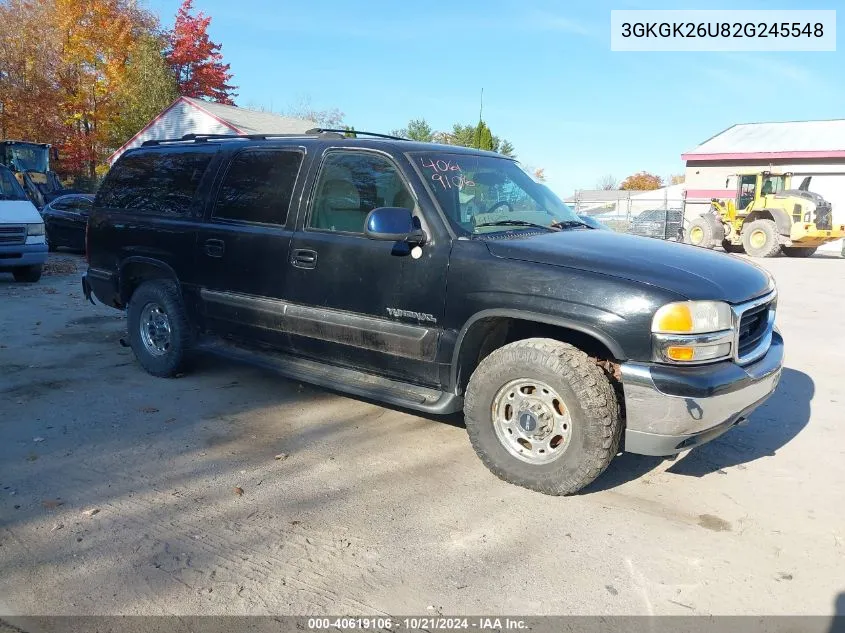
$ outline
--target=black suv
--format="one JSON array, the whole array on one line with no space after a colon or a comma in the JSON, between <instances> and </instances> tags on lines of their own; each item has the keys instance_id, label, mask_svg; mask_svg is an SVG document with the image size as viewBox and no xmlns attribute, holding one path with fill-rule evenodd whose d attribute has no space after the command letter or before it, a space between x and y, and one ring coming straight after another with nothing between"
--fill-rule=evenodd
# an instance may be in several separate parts
<instances>
[{"instance_id":1,"label":"black suv","mask_svg":"<svg viewBox=\"0 0 845 633\"><path fill-rule=\"evenodd\" d=\"M128 312L129 341L140 364L153 375L167 377L183 370L191 352L200 348L267 365L290 377L412 409L443 414L462 410L472 445L492 472L507 481L549 494L573 494L597 477L619 451L669 456L712 439L740 421L774 391L782 369L783 341L773 325L777 294L770 274L732 255L589 228L549 190L533 181L514 161L494 153L373 136L351 138L317 129L306 135L287 137L198 137L150 143L125 153L112 168L96 197L87 232L88 271L83 280L84 295Z\"/></svg>"}]
</instances>

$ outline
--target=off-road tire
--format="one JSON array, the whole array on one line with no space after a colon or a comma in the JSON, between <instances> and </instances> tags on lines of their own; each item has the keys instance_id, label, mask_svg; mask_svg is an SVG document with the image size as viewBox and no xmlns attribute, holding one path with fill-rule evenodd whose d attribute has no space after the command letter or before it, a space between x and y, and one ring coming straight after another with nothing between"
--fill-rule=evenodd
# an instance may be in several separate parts
<instances>
[{"instance_id":1,"label":"off-road tire","mask_svg":"<svg viewBox=\"0 0 845 633\"><path fill-rule=\"evenodd\" d=\"M185 368L194 339L193 334L180 291L176 283L170 280L151 280L143 283L135 290L130 299L127 313L128 329L130 345L138 361L147 372L157 377L173 377ZM151 302L160 306L167 316L170 326L170 345L168 350L163 356L156 356L150 353L141 338L141 315L145 306Z\"/></svg>"},{"instance_id":2,"label":"off-road tire","mask_svg":"<svg viewBox=\"0 0 845 633\"><path fill-rule=\"evenodd\" d=\"M759 219L743 225L742 234L742 242L745 252L752 257L764 258L775 257L780 253L781 249L779 241L779 235L776 224L773 220L763 219ZM751 243L751 236L758 230L766 233L766 240L763 245L755 248Z\"/></svg>"},{"instance_id":3,"label":"off-road tire","mask_svg":"<svg viewBox=\"0 0 845 633\"><path fill-rule=\"evenodd\" d=\"M464 411L467 430L473 448L490 471L504 481L549 495L569 495L577 492L597 478L606 468L617 453L622 432L620 409L614 388L601 368L583 352L571 345L550 339L534 338L511 343L498 349L482 360L471 376L465 395ZM492 408L497 392L510 381L526 377L541 380L557 391L566 402L572 421L572 436L565 452L556 460L546 464L529 464L515 457L499 441L494 428Z\"/></svg>"},{"instance_id":4,"label":"off-road tire","mask_svg":"<svg viewBox=\"0 0 845 633\"><path fill-rule=\"evenodd\" d=\"M744 253L744 248L742 244L734 244L727 240L723 240L722 244L722 248L728 253L732 253L739 254Z\"/></svg>"},{"instance_id":5,"label":"off-road tire","mask_svg":"<svg viewBox=\"0 0 845 633\"><path fill-rule=\"evenodd\" d=\"M714 248L715 244L714 242L713 227L705 217L701 216L692 220L685 232L685 240L687 244L709 249ZM693 243L692 240L695 233L695 229L700 229L702 234L702 238L700 243Z\"/></svg>"},{"instance_id":6,"label":"off-road tire","mask_svg":"<svg viewBox=\"0 0 845 633\"><path fill-rule=\"evenodd\" d=\"M30 266L20 267L13 270L14 281L26 283L35 283L39 281L42 275L43 269L43 265L32 265Z\"/></svg>"},{"instance_id":7,"label":"off-road tire","mask_svg":"<svg viewBox=\"0 0 845 633\"><path fill-rule=\"evenodd\" d=\"M786 247L782 247L782 251L787 257L800 258L804 258L812 256L817 250L817 247Z\"/></svg>"}]
</instances>

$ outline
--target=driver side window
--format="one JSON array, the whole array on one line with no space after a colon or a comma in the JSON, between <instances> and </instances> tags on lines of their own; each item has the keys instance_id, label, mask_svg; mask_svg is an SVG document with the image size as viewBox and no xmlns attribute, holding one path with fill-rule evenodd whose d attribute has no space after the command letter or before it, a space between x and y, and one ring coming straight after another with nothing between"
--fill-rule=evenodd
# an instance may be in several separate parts
<instances>
[{"instance_id":1,"label":"driver side window","mask_svg":"<svg viewBox=\"0 0 845 633\"><path fill-rule=\"evenodd\" d=\"M372 209L380 207L400 207L414 209L417 204L394 165L387 158L373 153L358 151L332 151L326 155L316 185L308 225L312 229L358 234L363 234L366 217Z\"/></svg>"}]
</instances>

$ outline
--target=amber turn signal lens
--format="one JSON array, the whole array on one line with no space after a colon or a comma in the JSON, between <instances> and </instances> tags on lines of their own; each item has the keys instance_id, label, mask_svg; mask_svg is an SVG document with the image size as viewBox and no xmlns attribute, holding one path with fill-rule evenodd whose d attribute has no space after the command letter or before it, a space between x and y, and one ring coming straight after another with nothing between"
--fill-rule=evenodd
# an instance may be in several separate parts
<instances>
[{"instance_id":1,"label":"amber turn signal lens","mask_svg":"<svg viewBox=\"0 0 845 633\"><path fill-rule=\"evenodd\" d=\"M684 303L675 303L661 309L656 320L656 323L660 331L673 332L691 332L693 329L693 319L689 305Z\"/></svg>"},{"instance_id":2,"label":"amber turn signal lens","mask_svg":"<svg viewBox=\"0 0 845 633\"><path fill-rule=\"evenodd\" d=\"M693 347L683 346L673 346L666 349L666 356L670 359L676 361L689 361L694 359L695 351Z\"/></svg>"}]
</instances>

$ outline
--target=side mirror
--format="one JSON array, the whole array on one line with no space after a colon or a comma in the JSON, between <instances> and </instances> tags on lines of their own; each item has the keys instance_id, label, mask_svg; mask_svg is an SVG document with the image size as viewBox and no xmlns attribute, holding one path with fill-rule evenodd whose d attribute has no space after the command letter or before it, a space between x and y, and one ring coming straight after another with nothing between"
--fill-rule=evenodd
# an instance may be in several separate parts
<instances>
[{"instance_id":1,"label":"side mirror","mask_svg":"<svg viewBox=\"0 0 845 633\"><path fill-rule=\"evenodd\" d=\"M59 156L59 152L57 147L53 147L52 150L53 160L57 162L58 162L60 158Z\"/></svg>"},{"instance_id":2,"label":"side mirror","mask_svg":"<svg viewBox=\"0 0 845 633\"><path fill-rule=\"evenodd\" d=\"M370 239L395 242L403 242L415 245L422 245L427 241L427 237L423 229L419 226L419 222L414 218L410 209L397 207L380 207L370 211L365 222L365 235Z\"/></svg>"}]
</instances>

